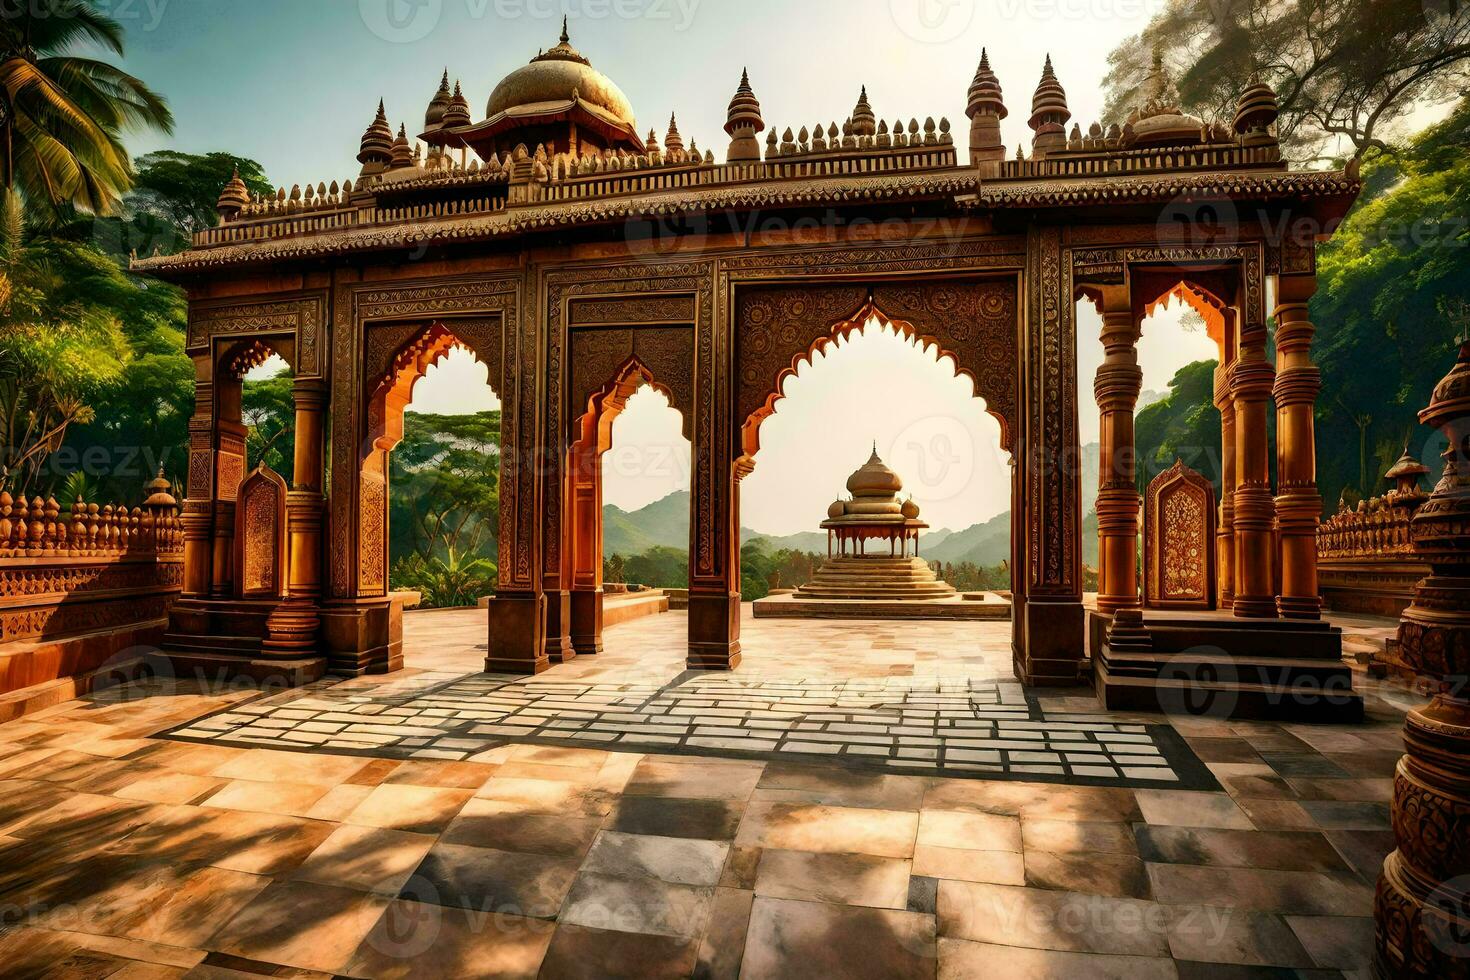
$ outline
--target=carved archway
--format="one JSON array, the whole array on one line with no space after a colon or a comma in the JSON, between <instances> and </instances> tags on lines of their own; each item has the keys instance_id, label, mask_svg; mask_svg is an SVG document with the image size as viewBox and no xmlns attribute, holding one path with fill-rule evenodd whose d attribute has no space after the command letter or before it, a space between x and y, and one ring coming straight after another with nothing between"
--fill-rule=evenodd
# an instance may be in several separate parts
<instances>
[{"instance_id":1,"label":"carved archway","mask_svg":"<svg viewBox=\"0 0 1470 980\"><path fill-rule=\"evenodd\" d=\"M829 344L875 322L917 342L923 350L934 349L937 360L951 359L957 375L968 377L986 409L1000 423L1002 448L1013 453L1016 411L1019 400L1017 292L1014 279L993 279L974 281L939 280L867 285L813 285L747 288L738 295L736 326L736 419L741 431L737 472L749 473L759 450L759 430L784 395L785 382Z\"/></svg>"},{"instance_id":2,"label":"carved archway","mask_svg":"<svg viewBox=\"0 0 1470 980\"><path fill-rule=\"evenodd\" d=\"M574 430L568 458L568 516L564 554L568 565L564 570L570 586L569 640L576 655L594 655L602 651L603 607L603 499L602 456L612 448L613 426L632 396L646 385L666 397L677 412L683 399L636 354L627 357L604 386L585 397L584 410L573 422ZM681 429L689 439L692 423L689 411L681 411Z\"/></svg>"},{"instance_id":3,"label":"carved archway","mask_svg":"<svg viewBox=\"0 0 1470 980\"><path fill-rule=\"evenodd\" d=\"M404 415L423 376L456 349L466 350L487 366L490 386L499 398L501 359L501 318L491 317L394 324L372 324L368 329L364 369L366 382L365 428L359 457L358 532L358 571L360 592L365 595L384 595L388 588L388 519L389 453L403 440Z\"/></svg>"}]
</instances>

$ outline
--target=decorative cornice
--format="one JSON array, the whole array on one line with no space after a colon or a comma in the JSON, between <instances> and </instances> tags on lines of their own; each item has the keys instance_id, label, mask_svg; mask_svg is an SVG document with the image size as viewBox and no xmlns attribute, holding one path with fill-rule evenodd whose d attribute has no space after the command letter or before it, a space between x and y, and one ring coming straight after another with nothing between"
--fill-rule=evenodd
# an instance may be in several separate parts
<instances>
[{"instance_id":1,"label":"decorative cornice","mask_svg":"<svg viewBox=\"0 0 1470 980\"><path fill-rule=\"evenodd\" d=\"M452 215L382 226L336 228L290 238L244 242L196 249L176 255L134 260L133 270L161 274L180 274L251 264L505 238L540 231L725 210L875 203L904 199L953 199L958 206L971 210L1165 203L1181 198L1292 199L1350 199L1361 191L1361 182L1341 172L1213 172L1168 176L1108 176L1030 181L1023 183L981 181L968 167L936 172L834 176L687 188L634 196L580 199L517 207L490 213Z\"/></svg>"},{"instance_id":2,"label":"decorative cornice","mask_svg":"<svg viewBox=\"0 0 1470 980\"><path fill-rule=\"evenodd\" d=\"M490 214L450 216L384 227L348 228L288 239L259 241L191 250L177 255L134 260L133 271L165 274L191 272L251 263L276 262L358 252L407 248L508 237L538 231L701 212L766 207L786 207L947 197L975 189L976 175L967 168L934 173L819 178L695 188L633 197L575 200L513 209Z\"/></svg>"},{"instance_id":3,"label":"decorative cornice","mask_svg":"<svg viewBox=\"0 0 1470 980\"><path fill-rule=\"evenodd\" d=\"M1157 177L1111 177L1040 181L1017 184L982 183L974 195L959 198L957 203L975 209L1083 206L1092 204L1165 203L1181 198L1280 199L1350 198L1360 193L1362 182L1341 172L1305 172L1301 173L1210 173Z\"/></svg>"}]
</instances>

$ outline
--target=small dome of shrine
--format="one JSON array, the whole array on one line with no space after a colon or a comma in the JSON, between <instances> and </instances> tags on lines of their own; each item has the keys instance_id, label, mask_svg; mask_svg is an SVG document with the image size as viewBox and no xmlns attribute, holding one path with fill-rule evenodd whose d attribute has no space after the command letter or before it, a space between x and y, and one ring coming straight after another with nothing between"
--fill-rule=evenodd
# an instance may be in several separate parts
<instances>
[{"instance_id":1,"label":"small dome of shrine","mask_svg":"<svg viewBox=\"0 0 1470 980\"><path fill-rule=\"evenodd\" d=\"M1134 146L1192 145L1202 142L1205 125L1202 120L1183 111L1179 106L1179 97L1163 61L1161 52L1155 51L1151 75L1150 96L1143 106L1132 113L1128 120Z\"/></svg>"},{"instance_id":2,"label":"small dome of shrine","mask_svg":"<svg viewBox=\"0 0 1470 980\"><path fill-rule=\"evenodd\" d=\"M920 515L920 508L911 497L902 505L901 512L904 517L909 520L916 520Z\"/></svg>"},{"instance_id":3,"label":"small dome of shrine","mask_svg":"<svg viewBox=\"0 0 1470 980\"><path fill-rule=\"evenodd\" d=\"M635 114L628 98L612 80L592 67L590 61L572 46L565 24L558 45L534 57L529 64L510 73L496 86L489 99L486 117L493 118L503 113L531 115L537 105L565 103L577 99L596 108L606 115L609 121L631 131L636 130Z\"/></svg>"},{"instance_id":4,"label":"small dome of shrine","mask_svg":"<svg viewBox=\"0 0 1470 980\"><path fill-rule=\"evenodd\" d=\"M902 490L902 482L898 475L881 460L875 448L869 460L848 478L846 485L848 491L856 497L892 497Z\"/></svg>"},{"instance_id":5,"label":"small dome of shrine","mask_svg":"<svg viewBox=\"0 0 1470 980\"><path fill-rule=\"evenodd\" d=\"M828 517L831 519L836 519L844 516L846 512L846 504L841 501L835 501L828 507Z\"/></svg>"}]
</instances>

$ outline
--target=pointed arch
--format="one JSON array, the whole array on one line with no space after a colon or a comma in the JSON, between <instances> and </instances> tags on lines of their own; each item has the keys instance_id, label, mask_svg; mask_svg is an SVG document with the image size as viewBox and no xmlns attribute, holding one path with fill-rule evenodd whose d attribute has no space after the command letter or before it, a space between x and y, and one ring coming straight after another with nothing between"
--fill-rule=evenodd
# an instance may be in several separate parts
<instances>
[{"instance_id":1,"label":"pointed arch","mask_svg":"<svg viewBox=\"0 0 1470 980\"><path fill-rule=\"evenodd\" d=\"M396 351L377 375L376 383L370 390L366 416L367 422L366 441L377 450L390 451L402 441L405 411L412 402L415 389L431 368L439 364L454 350L466 351L487 366L490 386L499 396L498 359L491 360L477 347L486 346L468 341L455 331L455 323L435 320L428 324L399 328L389 340L398 344Z\"/></svg>"},{"instance_id":2,"label":"pointed arch","mask_svg":"<svg viewBox=\"0 0 1470 980\"><path fill-rule=\"evenodd\" d=\"M1011 308L1010 323L1003 333L991 331L991 341L1002 341L999 362L966 355L957 341L976 341L968 331L957 338L957 320L963 319L965 311L957 310L954 318L935 317L948 325L948 336L943 336L936 320L903 317L884 309L882 288L869 290L857 308L834 322L777 366L763 401L753 404L741 400L741 455L735 463L741 472L750 473L760 449L760 426L776 412L776 406L785 396L785 382L834 342L846 339L872 322L914 341L923 353L933 352L936 363L952 362L957 378L968 378L974 395L985 403L985 411L1001 425L1001 448L1011 454L1014 450L1011 411L1006 408L1014 405L1014 314ZM785 325L781 332L788 344L795 332L791 325ZM751 374L749 367L741 373L745 388L750 388ZM906 299L923 290L906 288ZM999 303L996 311L1005 311L1005 303Z\"/></svg>"},{"instance_id":3,"label":"pointed arch","mask_svg":"<svg viewBox=\"0 0 1470 980\"><path fill-rule=\"evenodd\" d=\"M1238 290L1239 269L1232 267L1228 269L1135 269L1132 273L1133 298L1136 316L1140 324L1160 309L1168 309L1174 300L1179 300L1200 315L1206 326L1207 335L1215 342L1219 354L1218 361L1222 366L1233 359L1235 346L1234 329L1236 316L1234 306Z\"/></svg>"}]
</instances>

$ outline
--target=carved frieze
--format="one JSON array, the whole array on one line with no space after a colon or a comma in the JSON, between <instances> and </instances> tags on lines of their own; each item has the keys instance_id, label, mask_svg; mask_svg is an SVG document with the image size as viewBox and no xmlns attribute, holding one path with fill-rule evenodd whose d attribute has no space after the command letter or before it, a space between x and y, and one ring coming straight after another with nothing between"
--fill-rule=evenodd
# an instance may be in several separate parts
<instances>
[{"instance_id":1,"label":"carved frieze","mask_svg":"<svg viewBox=\"0 0 1470 980\"><path fill-rule=\"evenodd\" d=\"M327 295L323 292L312 292L257 301L195 304L191 306L187 346L192 350L208 347L213 339L253 335L291 335L295 342L293 372L297 378L323 377L325 366L321 362L321 352L324 341Z\"/></svg>"}]
</instances>

